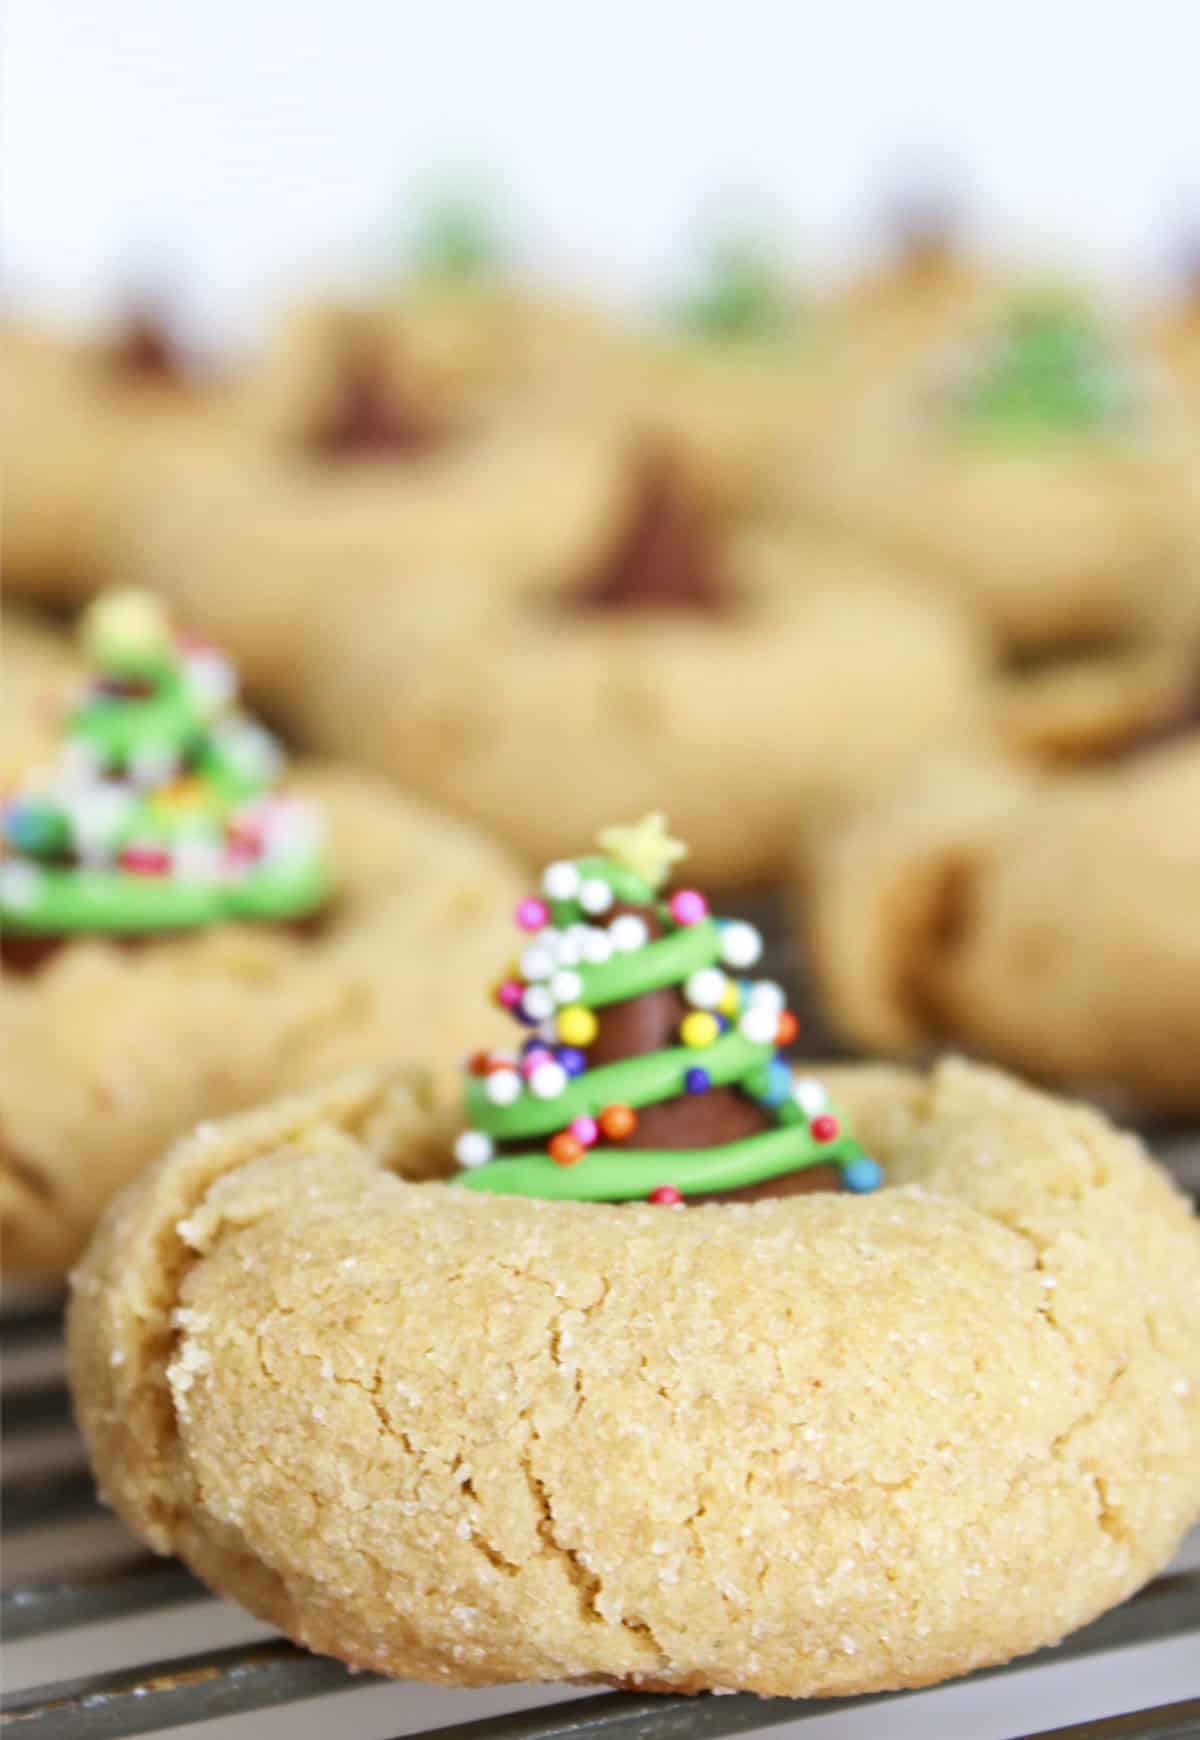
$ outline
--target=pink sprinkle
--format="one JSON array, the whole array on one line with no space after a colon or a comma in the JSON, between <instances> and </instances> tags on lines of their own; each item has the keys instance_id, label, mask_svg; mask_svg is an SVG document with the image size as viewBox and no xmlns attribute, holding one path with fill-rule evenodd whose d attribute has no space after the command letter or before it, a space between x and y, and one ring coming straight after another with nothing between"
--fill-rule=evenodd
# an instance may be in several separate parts
<instances>
[{"instance_id":1,"label":"pink sprinkle","mask_svg":"<svg viewBox=\"0 0 1200 1740\"><path fill-rule=\"evenodd\" d=\"M677 1205L683 1201L682 1193L675 1187L669 1184L663 1184L653 1190L650 1194L648 1200L652 1203L660 1205L673 1206Z\"/></svg>"},{"instance_id":2,"label":"pink sprinkle","mask_svg":"<svg viewBox=\"0 0 1200 1740\"><path fill-rule=\"evenodd\" d=\"M586 1148L594 1145L598 1137L598 1127L596 1121L589 1116L581 1116L574 1119L568 1127L570 1133Z\"/></svg>"},{"instance_id":3,"label":"pink sprinkle","mask_svg":"<svg viewBox=\"0 0 1200 1740\"><path fill-rule=\"evenodd\" d=\"M527 932L537 932L549 923L549 912L544 902L535 896L530 896L520 901L515 910L515 922L520 929Z\"/></svg>"},{"instance_id":4,"label":"pink sprinkle","mask_svg":"<svg viewBox=\"0 0 1200 1740\"><path fill-rule=\"evenodd\" d=\"M541 1064L554 1061L552 1053L546 1047L535 1047L526 1054L521 1065L522 1074L528 1079L536 1068Z\"/></svg>"},{"instance_id":5,"label":"pink sprinkle","mask_svg":"<svg viewBox=\"0 0 1200 1740\"><path fill-rule=\"evenodd\" d=\"M520 1003L523 992L523 987L519 982L512 980L502 982L497 991L497 1000L501 1006L507 1009L513 1009Z\"/></svg>"},{"instance_id":6,"label":"pink sprinkle","mask_svg":"<svg viewBox=\"0 0 1200 1740\"><path fill-rule=\"evenodd\" d=\"M676 923L683 926L699 923L707 917L709 909L706 899L699 891L692 889L683 889L674 893L670 899L669 906L671 914Z\"/></svg>"}]
</instances>

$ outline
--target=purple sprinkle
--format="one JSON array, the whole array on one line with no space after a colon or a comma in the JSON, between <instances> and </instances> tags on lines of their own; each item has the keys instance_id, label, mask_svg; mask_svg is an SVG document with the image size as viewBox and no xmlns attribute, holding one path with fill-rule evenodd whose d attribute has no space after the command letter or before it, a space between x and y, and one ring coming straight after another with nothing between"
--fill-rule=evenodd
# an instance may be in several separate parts
<instances>
[{"instance_id":1,"label":"purple sprinkle","mask_svg":"<svg viewBox=\"0 0 1200 1740\"><path fill-rule=\"evenodd\" d=\"M569 1076L574 1077L583 1073L586 1067L586 1060L582 1051L573 1047L565 1046L557 1049L557 1058L560 1064Z\"/></svg>"},{"instance_id":2,"label":"purple sprinkle","mask_svg":"<svg viewBox=\"0 0 1200 1740\"><path fill-rule=\"evenodd\" d=\"M687 1070L684 1080L685 1089L690 1093L696 1094L708 1091L711 1085L711 1079L708 1072L704 1068L694 1067Z\"/></svg>"}]
</instances>

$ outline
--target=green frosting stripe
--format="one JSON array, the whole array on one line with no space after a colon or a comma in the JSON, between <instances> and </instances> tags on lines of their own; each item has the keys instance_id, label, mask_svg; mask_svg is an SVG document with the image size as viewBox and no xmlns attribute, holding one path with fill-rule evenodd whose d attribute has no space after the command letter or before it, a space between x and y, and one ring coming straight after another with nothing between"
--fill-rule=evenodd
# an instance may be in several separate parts
<instances>
[{"instance_id":1,"label":"green frosting stripe","mask_svg":"<svg viewBox=\"0 0 1200 1740\"><path fill-rule=\"evenodd\" d=\"M625 1104L635 1108L684 1095L686 1071L701 1064L715 1086L736 1083L774 1055L774 1044L752 1041L734 1030L704 1048L680 1047L643 1055L591 1069L570 1080L563 1092L551 1099L540 1099L525 1089L513 1104L501 1107L485 1098L484 1077L471 1077L466 1088L466 1108L470 1124L500 1141L553 1133L580 1116L597 1117L608 1105Z\"/></svg>"},{"instance_id":2,"label":"green frosting stripe","mask_svg":"<svg viewBox=\"0 0 1200 1740\"><path fill-rule=\"evenodd\" d=\"M852 1138L844 1135L814 1150L805 1125L781 1127L721 1146L699 1150L600 1149L588 1152L580 1162L568 1168L557 1164L546 1154L520 1155L499 1159L460 1175L454 1182L472 1191L562 1200L619 1201L643 1199L661 1185L672 1185L687 1197L740 1188L816 1165L847 1162L862 1153Z\"/></svg>"},{"instance_id":3,"label":"green frosting stripe","mask_svg":"<svg viewBox=\"0 0 1200 1740\"><path fill-rule=\"evenodd\" d=\"M3 909L3 929L13 935L73 936L96 934L132 936L194 929L222 921L267 919L278 921L304 917L318 909L330 895L329 879L323 860L308 855L251 870L228 884L174 876L135 875L118 869L39 867L37 904L27 913L10 904Z\"/></svg>"},{"instance_id":4,"label":"green frosting stripe","mask_svg":"<svg viewBox=\"0 0 1200 1740\"><path fill-rule=\"evenodd\" d=\"M590 1007L602 1007L680 982L699 968L715 964L719 957L719 932L713 920L707 919L694 925L682 927L636 951L614 955L606 962L577 967L582 984L581 1002Z\"/></svg>"}]
</instances>

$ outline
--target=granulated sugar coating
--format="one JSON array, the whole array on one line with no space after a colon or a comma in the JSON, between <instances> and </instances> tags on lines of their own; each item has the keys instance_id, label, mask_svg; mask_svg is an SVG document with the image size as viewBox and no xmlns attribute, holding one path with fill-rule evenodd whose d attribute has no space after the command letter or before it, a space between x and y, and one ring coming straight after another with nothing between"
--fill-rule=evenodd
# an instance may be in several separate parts
<instances>
[{"instance_id":1,"label":"granulated sugar coating","mask_svg":"<svg viewBox=\"0 0 1200 1740\"><path fill-rule=\"evenodd\" d=\"M829 1083L888 1177L881 1192L678 1209L538 1202L480 1195L428 1180L448 1168L449 1140L417 1079L367 1077L198 1131L128 1189L110 1211L76 1279L69 1343L76 1401L105 1493L138 1534L307 1646L386 1673L459 1684L589 1677L684 1691L720 1687L805 1697L925 1684L1053 1641L1136 1588L1165 1562L1200 1506L1200 1234L1187 1207L1141 1148L1090 1111L1054 1101L996 1073L951 1061L926 1078L889 1068L832 1069Z\"/></svg>"}]
</instances>

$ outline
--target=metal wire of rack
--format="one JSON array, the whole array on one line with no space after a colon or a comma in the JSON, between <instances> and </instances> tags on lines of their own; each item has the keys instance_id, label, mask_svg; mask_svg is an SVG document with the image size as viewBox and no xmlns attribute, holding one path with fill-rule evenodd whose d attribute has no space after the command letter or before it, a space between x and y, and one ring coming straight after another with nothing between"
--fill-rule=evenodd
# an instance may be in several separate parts
<instances>
[{"instance_id":1,"label":"metal wire of rack","mask_svg":"<svg viewBox=\"0 0 1200 1740\"><path fill-rule=\"evenodd\" d=\"M743 1695L685 1698L567 1688L512 1688L495 1695L393 1685L300 1650L209 1595L181 1565L149 1556L99 1505L72 1422L64 1378L59 1301L7 1301L0 1316L4 1380L4 1580L0 1609L10 1687L0 1722L28 1740L115 1740L205 1723L213 1735L298 1734L301 1714L319 1712L314 1735L338 1731L346 1740L439 1734L447 1740L703 1740L794 1724L796 1734L982 1736L1032 1740L1171 1740L1200 1735L1200 1530L1173 1566L1128 1602L1073 1635L1054 1650L983 1672L939 1691L798 1703ZM1064 1705L1066 1725L1041 1726L1039 1695L968 1714L954 1693L984 1686L1043 1687L1051 1663L1084 1671L1114 1662L1131 1664L1116 1691L1082 1678ZM1200 1195L1200 1132L1150 1132L1155 1146L1187 1189ZM811 1055L838 1055L777 945L767 967L789 981L803 1012ZM1130 1685L1141 1708L1073 1720L1107 1695L1125 1701ZM778 944L777 917L769 907L749 913ZM364 1726L357 1725L369 1699L349 1696L373 1686L381 1691Z\"/></svg>"}]
</instances>

